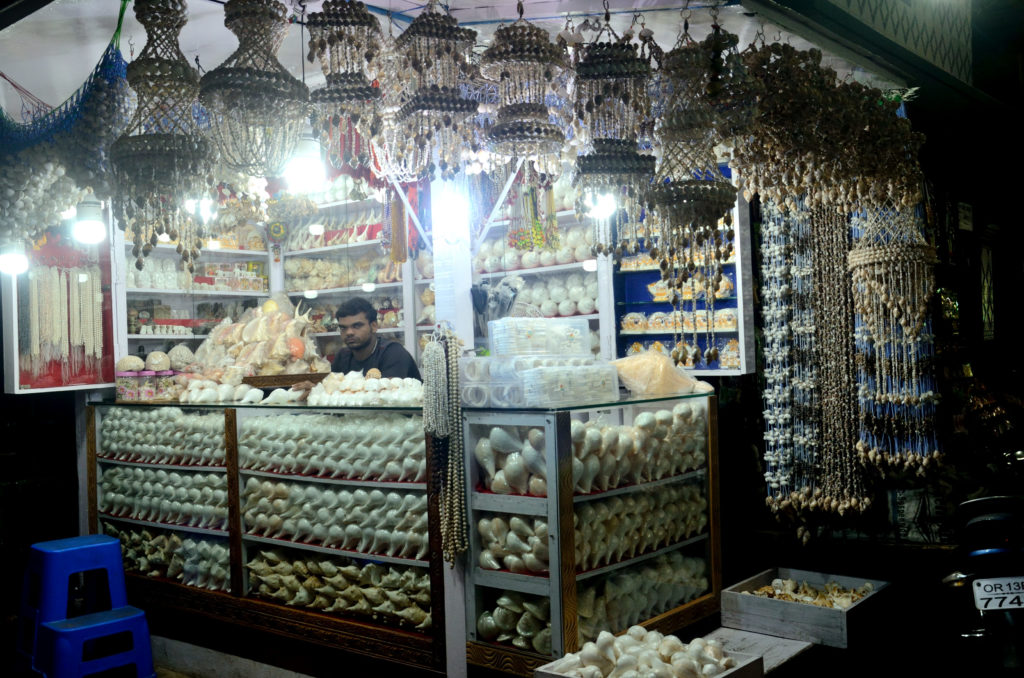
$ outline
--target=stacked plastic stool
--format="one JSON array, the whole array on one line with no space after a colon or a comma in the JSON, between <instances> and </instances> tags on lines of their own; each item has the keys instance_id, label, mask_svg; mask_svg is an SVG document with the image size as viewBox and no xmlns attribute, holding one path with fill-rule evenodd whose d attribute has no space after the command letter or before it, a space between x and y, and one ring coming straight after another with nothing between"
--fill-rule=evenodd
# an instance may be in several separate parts
<instances>
[{"instance_id":1,"label":"stacked plastic stool","mask_svg":"<svg viewBox=\"0 0 1024 678\"><path fill-rule=\"evenodd\" d=\"M31 548L23 595L17 645L20 652L30 658L33 669L49 678L78 678L108 672L144 678L155 676L148 627L144 612L127 604L120 541L105 535L87 535L33 544ZM79 608L84 609L84 614L72 614Z\"/></svg>"}]
</instances>

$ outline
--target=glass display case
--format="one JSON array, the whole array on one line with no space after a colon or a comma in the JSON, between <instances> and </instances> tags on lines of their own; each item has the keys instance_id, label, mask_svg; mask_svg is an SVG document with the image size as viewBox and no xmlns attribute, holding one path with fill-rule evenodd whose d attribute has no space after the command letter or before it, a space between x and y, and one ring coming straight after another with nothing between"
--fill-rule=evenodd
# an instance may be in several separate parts
<instances>
[{"instance_id":1,"label":"glass display case","mask_svg":"<svg viewBox=\"0 0 1024 678\"><path fill-rule=\"evenodd\" d=\"M429 485L427 445L420 408L314 408L299 404L235 408L213 405L102 404L93 406L87 419L91 528L121 538L129 587L149 612L169 607L179 614L193 608L235 624L289 634L315 624L324 643L423 667L442 667L444 642L441 591L440 545L431 525L437 525L437 500Z\"/></svg>"},{"instance_id":2,"label":"glass display case","mask_svg":"<svg viewBox=\"0 0 1024 678\"><path fill-rule=\"evenodd\" d=\"M716 612L720 592L717 481L716 398L712 394L633 399L553 409L516 410L464 409L470 552L465 574L469 662L527 676L539 665L573 651L605 629L617 634L635 623L668 632Z\"/></svg>"}]
</instances>

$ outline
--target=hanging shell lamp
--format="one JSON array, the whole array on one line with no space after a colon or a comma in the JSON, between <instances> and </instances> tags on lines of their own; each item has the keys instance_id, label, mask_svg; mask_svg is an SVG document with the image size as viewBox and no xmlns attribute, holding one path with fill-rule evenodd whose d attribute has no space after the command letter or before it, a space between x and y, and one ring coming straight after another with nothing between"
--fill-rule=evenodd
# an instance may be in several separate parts
<instances>
[{"instance_id":1,"label":"hanging shell lamp","mask_svg":"<svg viewBox=\"0 0 1024 678\"><path fill-rule=\"evenodd\" d=\"M228 0L225 5L225 25L238 38L239 46L221 65L205 74L200 81L200 101L213 114L209 133L220 152L221 162L234 170L258 177L278 176L294 149L307 116L309 93L307 87L287 71L276 56L288 29L285 6L276 0Z\"/></svg>"},{"instance_id":2,"label":"hanging shell lamp","mask_svg":"<svg viewBox=\"0 0 1024 678\"><path fill-rule=\"evenodd\" d=\"M465 119L477 112L477 101L461 97L458 80L469 71L468 55L476 37L476 31L459 27L456 20L440 8L436 0L430 0L425 8L395 40L396 57L386 78L390 91L388 112L374 143L382 171L400 180L409 180L439 174L444 179L452 179L462 164L461 152L470 144L472 132Z\"/></svg>"},{"instance_id":3,"label":"hanging shell lamp","mask_svg":"<svg viewBox=\"0 0 1024 678\"><path fill-rule=\"evenodd\" d=\"M620 37L612 30L606 1L605 21L594 40L582 47L576 67L576 116L589 133L589 148L578 156L574 183L578 187L577 212L582 214L590 211L598 226L594 249L597 254L608 253L617 257L638 251L642 237L637 228L655 166L655 156L639 152L638 141L640 130L650 116L650 101L647 90L652 74L652 60L660 60L661 52L653 39L653 32L642 25L638 35L639 42L633 42L634 26ZM604 214L595 214L592 209L603 201L610 203Z\"/></svg>"},{"instance_id":4,"label":"hanging shell lamp","mask_svg":"<svg viewBox=\"0 0 1024 678\"><path fill-rule=\"evenodd\" d=\"M565 137L563 130L551 122L546 97L562 73L570 67L564 48L551 42L548 32L523 19L523 2L516 3L519 19L512 24L496 29L491 46L481 56L481 75L498 85L499 103L496 123L486 132L491 152L502 160L513 162L519 158L529 158L536 170L551 179L556 178L561 172L560 156Z\"/></svg>"},{"instance_id":5,"label":"hanging shell lamp","mask_svg":"<svg viewBox=\"0 0 1024 678\"><path fill-rule=\"evenodd\" d=\"M383 37L377 19L371 15L363 3L350 0L328 0L319 12L310 14L306 25L310 33L308 61L318 60L326 79L326 85L312 92L311 99L314 109L314 128L331 164L336 167L347 165L352 167L365 166L369 161L369 144L363 140L374 133L379 122L378 111L382 91L375 81L383 62Z\"/></svg>"},{"instance_id":6,"label":"hanging shell lamp","mask_svg":"<svg viewBox=\"0 0 1024 678\"><path fill-rule=\"evenodd\" d=\"M118 138L111 147L111 158L116 184L114 202L119 228L131 229L136 269L142 270L145 260L162 235L177 241L183 265L191 272L200 253L202 231L182 207L184 198L201 194L212 154L210 145L200 132L196 114L199 78L180 50L177 38L187 19L185 0L136 0L133 11L147 33L147 43L139 55L127 68L127 79L138 98L138 106L125 134Z\"/></svg>"}]
</instances>

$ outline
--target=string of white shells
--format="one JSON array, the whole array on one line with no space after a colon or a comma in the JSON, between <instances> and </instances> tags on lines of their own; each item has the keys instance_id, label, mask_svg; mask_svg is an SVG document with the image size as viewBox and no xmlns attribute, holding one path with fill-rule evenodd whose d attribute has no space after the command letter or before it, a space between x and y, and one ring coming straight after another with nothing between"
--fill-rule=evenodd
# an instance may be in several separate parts
<instances>
[{"instance_id":1,"label":"string of white shells","mask_svg":"<svg viewBox=\"0 0 1024 678\"><path fill-rule=\"evenodd\" d=\"M481 518L477 526L484 545L478 558L479 565L486 569L498 570L503 568L515 572L539 573L548 571L549 565L548 527L546 521L535 519L531 523L527 517L511 516L507 521L501 517Z\"/></svg>"},{"instance_id":2,"label":"string of white shells","mask_svg":"<svg viewBox=\"0 0 1024 678\"><path fill-rule=\"evenodd\" d=\"M120 530L112 524L104 522L103 528L106 533L121 540L125 571L138 572L147 576L174 579L188 585L217 591L229 589L229 550L226 544L216 540L192 537L183 538L177 533L173 532L153 534L148 530L137 531L132 529Z\"/></svg>"},{"instance_id":3,"label":"string of white shells","mask_svg":"<svg viewBox=\"0 0 1024 678\"><path fill-rule=\"evenodd\" d=\"M123 407L112 407L106 411L100 426L100 449L99 456L119 460L167 464L220 466L225 463L224 429L225 423L223 413L187 414L177 407L164 407L149 410Z\"/></svg>"},{"instance_id":4,"label":"string of white shells","mask_svg":"<svg viewBox=\"0 0 1024 678\"><path fill-rule=\"evenodd\" d=\"M506 591L497 599L494 610L486 610L479 615L476 621L477 632L481 639L502 643L510 643L517 648L529 651L535 651L543 655L550 655L552 650L550 612L550 601L546 598L525 595L515 592Z\"/></svg>"},{"instance_id":5,"label":"string of white shells","mask_svg":"<svg viewBox=\"0 0 1024 678\"><path fill-rule=\"evenodd\" d=\"M256 404L264 400L262 390L245 384L232 385L228 384L219 384L213 380L195 379L189 381L187 386L178 397L180 403L206 403L237 402L243 404ZM285 389L275 389L281 391Z\"/></svg>"},{"instance_id":6,"label":"string of white shells","mask_svg":"<svg viewBox=\"0 0 1024 678\"><path fill-rule=\"evenodd\" d=\"M239 458L241 468L344 479L404 482L423 482L426 477L426 453L422 417L383 413L370 416L352 414L341 417L326 414L286 415L246 418L241 421L239 437Z\"/></svg>"},{"instance_id":7,"label":"string of white shells","mask_svg":"<svg viewBox=\"0 0 1024 678\"><path fill-rule=\"evenodd\" d=\"M336 491L312 484L264 481L250 477L244 486L243 522L248 534L361 552L421 560L425 558L429 550L427 531L427 496L421 492L384 492L378 489L368 491L361 489Z\"/></svg>"},{"instance_id":8,"label":"string of white shells","mask_svg":"<svg viewBox=\"0 0 1024 678\"><path fill-rule=\"evenodd\" d=\"M292 606L345 615L366 616L380 622L411 626L418 630L429 630L431 626L430 604L431 598L429 575L420 568L407 568L381 565L372 563L363 565L344 559L324 557L302 559L290 556L281 550L261 550L247 563L250 593Z\"/></svg>"},{"instance_id":9,"label":"string of white shells","mask_svg":"<svg viewBox=\"0 0 1024 678\"><path fill-rule=\"evenodd\" d=\"M684 556L677 551L661 555L649 561L614 572L598 583L582 582L578 590L577 603L579 641L583 642L595 639L602 630L617 632L690 601L708 590L709 584L706 574L706 561L701 558Z\"/></svg>"},{"instance_id":10,"label":"string of white shells","mask_svg":"<svg viewBox=\"0 0 1024 678\"><path fill-rule=\"evenodd\" d=\"M546 667L551 673L579 678L609 678L648 675L670 678L706 678L720 674L736 665L735 660L725 654L720 641L697 638L685 645L678 637L648 630L641 626L632 626L622 636L614 636L607 631L602 631L596 641L585 643L579 652L568 654Z\"/></svg>"},{"instance_id":11,"label":"string of white shells","mask_svg":"<svg viewBox=\"0 0 1024 678\"><path fill-rule=\"evenodd\" d=\"M573 449L573 483L575 491L583 494L605 491L621 486L662 479L700 468L705 464L707 455L706 410L703 401L678 403L671 411L641 412L631 425L607 425L598 420L583 421L573 420L570 431ZM483 473L483 484L494 493L547 496L544 433L541 429L495 426L479 438L474 448L474 455Z\"/></svg>"},{"instance_id":12,"label":"string of white shells","mask_svg":"<svg viewBox=\"0 0 1024 678\"><path fill-rule=\"evenodd\" d=\"M659 487L646 494L615 496L582 504L574 513L576 557L577 569L583 571L615 562L673 544L702 532L707 524L707 501L698 485L691 484L673 484Z\"/></svg>"},{"instance_id":13,"label":"string of white shells","mask_svg":"<svg viewBox=\"0 0 1024 678\"><path fill-rule=\"evenodd\" d=\"M414 407L421 406L423 401L423 385L421 381L413 378L365 378L361 372L353 371L346 374L334 373L327 376L310 391L307 401L310 406L383 406Z\"/></svg>"},{"instance_id":14,"label":"string of white shells","mask_svg":"<svg viewBox=\"0 0 1024 678\"><path fill-rule=\"evenodd\" d=\"M100 479L100 511L112 516L211 529L226 529L228 510L227 477L221 473L182 472L113 466L103 470Z\"/></svg>"}]
</instances>

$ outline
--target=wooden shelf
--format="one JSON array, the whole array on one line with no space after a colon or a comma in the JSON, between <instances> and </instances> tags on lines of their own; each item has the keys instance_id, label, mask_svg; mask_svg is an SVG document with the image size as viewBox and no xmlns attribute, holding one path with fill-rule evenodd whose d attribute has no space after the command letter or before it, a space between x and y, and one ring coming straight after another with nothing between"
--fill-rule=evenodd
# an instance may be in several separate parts
<instances>
[{"instance_id":1,"label":"wooden shelf","mask_svg":"<svg viewBox=\"0 0 1024 678\"><path fill-rule=\"evenodd\" d=\"M648 491L656 487L703 476L707 471L704 469L696 469L678 475L647 482L619 487L600 492L594 492L586 494L576 494L573 499L574 503L578 503L620 495Z\"/></svg>"},{"instance_id":2,"label":"wooden shelf","mask_svg":"<svg viewBox=\"0 0 1024 678\"><path fill-rule=\"evenodd\" d=\"M177 296L239 297L269 297L269 292L221 290L198 289L190 290L165 289L148 288L126 288L126 293L136 295Z\"/></svg>"},{"instance_id":3,"label":"wooden shelf","mask_svg":"<svg viewBox=\"0 0 1024 678\"><path fill-rule=\"evenodd\" d=\"M375 286L373 291L368 292L363 289L362 285L314 290L307 290L318 294L314 299L322 295L349 293L357 292L365 294L370 294L379 290L400 287L403 285L402 281L388 283L371 283ZM297 295L304 294L305 290L286 291L286 295Z\"/></svg>"},{"instance_id":4,"label":"wooden shelf","mask_svg":"<svg viewBox=\"0 0 1024 678\"><path fill-rule=\"evenodd\" d=\"M168 463L160 463L140 461L120 460L102 456L97 454L97 460L102 463L106 464L158 469L193 471L220 472L226 472L226 466L194 464L189 465Z\"/></svg>"},{"instance_id":5,"label":"wooden shelf","mask_svg":"<svg viewBox=\"0 0 1024 678\"><path fill-rule=\"evenodd\" d=\"M246 533L242 535L242 541L292 548L326 554L348 557L354 559L366 561L381 562L397 565L402 565L429 568L429 561L408 558L394 557L378 554L371 554L322 546L285 539L262 537Z\"/></svg>"},{"instance_id":6,"label":"wooden shelf","mask_svg":"<svg viewBox=\"0 0 1024 678\"><path fill-rule=\"evenodd\" d=\"M479 273L479 276L484 279L498 278L513 275L528 276L537 275L543 275L580 270L583 270L583 262L578 261L562 264L557 264L549 266L541 266L530 268L515 269L506 271L487 272ZM596 272L589 272L596 274Z\"/></svg>"},{"instance_id":7,"label":"wooden shelf","mask_svg":"<svg viewBox=\"0 0 1024 678\"><path fill-rule=\"evenodd\" d=\"M192 526L174 523L168 523L157 521L143 520L127 517L115 516L107 513L99 512L97 515L100 520L107 520L127 523L142 526L186 532L227 538L230 535L226 529L196 527Z\"/></svg>"},{"instance_id":8,"label":"wooden shelf","mask_svg":"<svg viewBox=\"0 0 1024 678\"><path fill-rule=\"evenodd\" d=\"M282 253L282 257L316 254L324 254L342 252L351 249L356 249L381 244L381 239L373 239L371 240L359 241L307 249L293 250L289 250Z\"/></svg>"},{"instance_id":9,"label":"wooden shelf","mask_svg":"<svg viewBox=\"0 0 1024 678\"><path fill-rule=\"evenodd\" d=\"M300 480L317 483L332 484L366 488L399 489L418 491L423 491L427 490L425 482L387 481L381 481L335 478L314 475L249 469L242 466L239 470L240 475L244 475L286 479Z\"/></svg>"}]
</instances>

